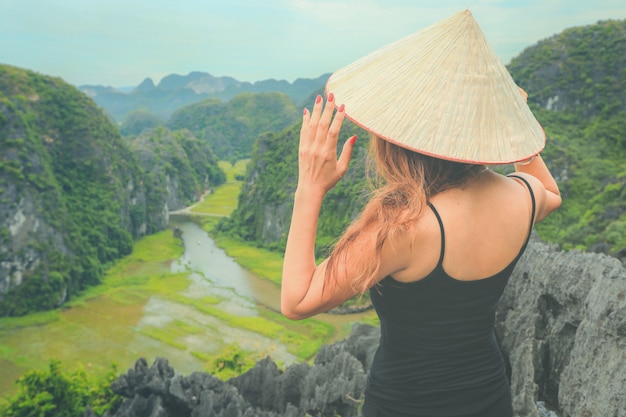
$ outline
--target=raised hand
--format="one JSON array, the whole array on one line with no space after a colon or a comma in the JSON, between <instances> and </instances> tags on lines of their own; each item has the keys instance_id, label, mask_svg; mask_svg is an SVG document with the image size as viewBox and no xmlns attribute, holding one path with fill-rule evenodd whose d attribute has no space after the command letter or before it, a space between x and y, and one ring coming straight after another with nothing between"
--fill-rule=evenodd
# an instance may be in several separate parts
<instances>
[{"instance_id":1,"label":"raised hand","mask_svg":"<svg viewBox=\"0 0 626 417\"><path fill-rule=\"evenodd\" d=\"M337 159L337 145L340 129L345 116L343 103L335 113L334 95L330 93L325 107L321 96L317 97L313 107L313 111L304 110L299 147L299 171L298 188L306 192L319 193L323 195L339 181L347 171L356 139L355 135L345 142L339 159Z\"/></svg>"}]
</instances>

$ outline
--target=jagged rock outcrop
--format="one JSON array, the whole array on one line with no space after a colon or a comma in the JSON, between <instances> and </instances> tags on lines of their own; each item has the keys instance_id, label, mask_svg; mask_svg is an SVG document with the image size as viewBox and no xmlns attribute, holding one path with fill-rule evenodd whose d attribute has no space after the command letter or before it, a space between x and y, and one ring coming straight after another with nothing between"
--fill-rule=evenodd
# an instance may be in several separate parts
<instances>
[{"instance_id":1,"label":"jagged rock outcrop","mask_svg":"<svg viewBox=\"0 0 626 417\"><path fill-rule=\"evenodd\" d=\"M150 368L144 358L136 362L135 367L112 383L113 390L128 399L115 411L107 413L107 417L171 416L182 417L214 416L219 417L276 417L280 416L303 417L308 414L314 416L357 416L366 380L366 375L378 342L379 330L375 327L357 324L347 340L322 347L312 366L305 363L294 364L281 371L270 358L262 359L247 373L224 382L206 373L196 372L188 376L176 375L166 359L158 358Z\"/></svg>"},{"instance_id":2,"label":"jagged rock outcrop","mask_svg":"<svg viewBox=\"0 0 626 417\"><path fill-rule=\"evenodd\" d=\"M538 242L532 242L518 265L499 306L497 318L497 328L503 348L511 367L511 382L514 399L514 407L520 417L539 417L536 407L537 400L545 401L547 406L558 411L561 417L626 416L626 270L618 259L604 255L574 251L562 252Z\"/></svg>"},{"instance_id":3,"label":"jagged rock outcrop","mask_svg":"<svg viewBox=\"0 0 626 417\"><path fill-rule=\"evenodd\" d=\"M520 417L626 417L626 270L618 260L605 255L577 252L563 252L538 241L532 241L514 273L497 312L497 332L510 370L515 416ZM340 416L349 417L358 415L367 375L378 341L379 329L371 326L356 324L347 340L322 347L312 366L304 363L291 365L282 372L269 357L261 361L248 372L225 382L205 373L198 372L187 376L176 375L165 359L158 359L151 367L141 358L131 370L114 382L113 390L128 398L118 410L107 413L106 417L180 416L267 417Z\"/></svg>"}]
</instances>

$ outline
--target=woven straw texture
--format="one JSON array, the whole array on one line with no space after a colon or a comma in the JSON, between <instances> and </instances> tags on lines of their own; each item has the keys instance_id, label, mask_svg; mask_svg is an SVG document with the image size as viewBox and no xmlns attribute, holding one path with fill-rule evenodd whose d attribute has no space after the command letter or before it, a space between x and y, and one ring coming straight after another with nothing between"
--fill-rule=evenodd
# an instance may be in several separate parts
<instances>
[{"instance_id":1,"label":"woven straw texture","mask_svg":"<svg viewBox=\"0 0 626 417\"><path fill-rule=\"evenodd\" d=\"M406 148L439 158L472 163L510 163L523 160L539 153L545 145L545 134L525 102L511 76L488 42L469 10L465 10L450 17L443 21L384 47L335 72L327 82L326 93L334 92L336 104L345 104L346 116L358 125L382 138Z\"/></svg>"}]
</instances>

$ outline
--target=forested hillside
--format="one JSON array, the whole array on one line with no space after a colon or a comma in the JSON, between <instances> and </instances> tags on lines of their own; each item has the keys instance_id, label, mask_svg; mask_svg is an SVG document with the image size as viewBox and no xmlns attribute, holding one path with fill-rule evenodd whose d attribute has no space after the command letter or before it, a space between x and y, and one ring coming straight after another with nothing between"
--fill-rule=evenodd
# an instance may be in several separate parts
<instances>
[{"instance_id":1,"label":"forested hillside","mask_svg":"<svg viewBox=\"0 0 626 417\"><path fill-rule=\"evenodd\" d=\"M148 180L161 195L153 197L166 202L167 207L171 209L177 209L188 206L199 200L202 194L212 186L221 185L225 180L225 174L218 166L218 162L208 144L195 138L189 130L171 131L163 126L158 128L144 130L141 135L127 137L130 147L144 171Z\"/></svg>"},{"instance_id":2,"label":"forested hillside","mask_svg":"<svg viewBox=\"0 0 626 417\"><path fill-rule=\"evenodd\" d=\"M570 29L527 49L510 63L509 69L517 83L529 92L531 107L547 132L547 145L543 155L559 183L564 199L562 208L537 228L542 239L560 244L565 248L578 248L616 254L626 243L626 135L626 21L607 21L584 27ZM229 220L219 227L260 245L283 249L290 219L292 199L297 172L298 123L280 133L261 137L256 146L238 208ZM319 247L325 247L332 236L336 236L361 207L365 188L362 158L367 136L360 133L358 142L360 151L355 154L349 173L326 199L320 222ZM354 127L344 125L341 138L349 138ZM495 169L510 171L512 166L500 166Z\"/></svg>"},{"instance_id":3,"label":"forested hillside","mask_svg":"<svg viewBox=\"0 0 626 417\"><path fill-rule=\"evenodd\" d=\"M190 188L198 195L202 186L224 180L212 158L196 159L207 147L195 143L186 133L174 134L174 140L162 138L163 146L170 151L174 143L182 150L168 160L153 158L150 172L146 173L128 144L124 142L117 128L94 102L78 90L60 79L48 77L30 71L2 65L0 69L0 216L0 315L19 315L34 310L53 308L60 305L81 289L99 282L105 267L111 262L131 252L134 238L164 229L168 220L168 208L168 199L190 202L191 196L171 196L179 190ZM166 181L153 175L161 165ZM154 153L157 146L145 145ZM135 151L141 150L140 143L135 143ZM185 171L188 164L190 173Z\"/></svg>"},{"instance_id":4,"label":"forested hillside","mask_svg":"<svg viewBox=\"0 0 626 417\"><path fill-rule=\"evenodd\" d=\"M279 133L267 133L259 137L257 141L235 212L218 226L221 231L235 234L258 245L279 250L283 250L291 214L293 194L296 184L299 132L301 127L297 124ZM351 123L346 121L342 130L342 136L345 140L353 134L359 135L353 154L353 160L347 174L329 193L324 202L322 216L319 222L318 237L320 256L336 236L338 230L342 230L362 208L365 201L366 182L364 161L368 141L366 133Z\"/></svg>"},{"instance_id":5,"label":"forested hillside","mask_svg":"<svg viewBox=\"0 0 626 417\"><path fill-rule=\"evenodd\" d=\"M185 128L190 130L198 139L206 141L219 159L235 161L233 160L249 158L255 141L259 135L265 132L274 132L279 131L293 124L300 117L301 111L288 96L282 93L242 93L226 103L216 99L207 99L201 102L184 107L176 111L167 122L166 126L173 130Z\"/></svg>"},{"instance_id":6,"label":"forested hillside","mask_svg":"<svg viewBox=\"0 0 626 417\"><path fill-rule=\"evenodd\" d=\"M529 92L529 103L547 132L548 140L545 155L554 174L557 178L563 195L563 206L539 226L539 231L545 240L559 243L565 248L577 248L615 254L626 245L626 21L608 20L589 26L572 28L526 49L510 63L509 68L515 80Z\"/></svg>"}]
</instances>

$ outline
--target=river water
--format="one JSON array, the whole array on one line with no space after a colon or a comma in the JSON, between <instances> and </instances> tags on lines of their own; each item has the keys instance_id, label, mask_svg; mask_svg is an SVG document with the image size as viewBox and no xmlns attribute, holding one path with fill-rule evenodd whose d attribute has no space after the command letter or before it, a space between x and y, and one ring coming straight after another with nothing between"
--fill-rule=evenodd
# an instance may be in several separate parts
<instances>
[{"instance_id":1,"label":"river water","mask_svg":"<svg viewBox=\"0 0 626 417\"><path fill-rule=\"evenodd\" d=\"M222 306L230 312L245 311L252 315L256 314L258 304L280 312L280 288L272 282L258 277L238 264L221 249L214 242L203 229L196 224L191 217L183 215L170 216L170 226L179 228L182 232L182 237L185 247L185 253L172 267L173 271L182 271L185 267L197 272L192 275L194 291L200 292L205 291L207 295L215 295L227 298L230 302ZM339 330L336 334L338 338L346 333L342 331L353 323L374 314L371 312L346 315L322 314L316 318L332 325Z\"/></svg>"},{"instance_id":2,"label":"river water","mask_svg":"<svg viewBox=\"0 0 626 417\"><path fill-rule=\"evenodd\" d=\"M90 366L106 368L112 363L116 363L121 371L132 366L137 358L144 357L150 362L158 356L166 357L177 372L184 374L203 369L207 365L194 352L210 356L226 346L233 344L252 352L261 352L286 365L297 360L281 343L252 331L231 327L226 323L208 314L203 314L194 307L154 295L146 301L135 302L131 299L123 303L110 297L97 297L77 306L59 312L59 319L45 324L0 330L0 345L7 359L0 355L0 396L15 389L14 381L28 369L44 369L52 358L71 368L78 362ZM181 215L171 215L171 226L181 229L185 250L181 258L171 264L171 272L190 271L191 283L183 295L188 298L212 297L222 300L214 306L235 316L256 316L261 308L280 311L280 289L276 284L258 277L239 265L214 243L205 231L188 217ZM343 316L324 314L316 318L333 325L336 329L334 340L344 337L352 324L372 313ZM158 337L159 331L167 335L163 340Z\"/></svg>"},{"instance_id":3,"label":"river water","mask_svg":"<svg viewBox=\"0 0 626 417\"><path fill-rule=\"evenodd\" d=\"M280 294L279 289L273 282L258 277L238 264L216 245L206 232L202 229L187 216L177 215L170 217L170 226L181 230L185 249L183 256L176 262L172 264L172 272L181 272L187 269L194 271L192 278L196 283L203 278L207 284L202 286L210 294L231 300L233 305L229 308L237 306L248 309L248 314L256 314L256 304L262 304L274 310L280 309Z\"/></svg>"}]
</instances>

